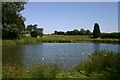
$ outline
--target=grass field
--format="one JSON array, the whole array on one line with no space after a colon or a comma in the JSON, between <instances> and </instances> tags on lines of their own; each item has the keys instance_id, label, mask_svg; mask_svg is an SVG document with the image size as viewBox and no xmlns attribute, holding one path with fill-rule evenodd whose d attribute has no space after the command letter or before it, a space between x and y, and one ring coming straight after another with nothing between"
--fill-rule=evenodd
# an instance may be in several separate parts
<instances>
[{"instance_id":1,"label":"grass field","mask_svg":"<svg viewBox=\"0 0 120 80\"><path fill-rule=\"evenodd\" d=\"M13 40L2 40L2 46L5 47L13 46L18 45L30 44L45 43L73 43L82 42L86 42L101 43L110 43L114 44L112 43L119 44L120 43L119 39L109 39L95 38L90 38L90 36L86 35L81 36L77 35L72 36L64 35L44 35L43 37L37 38L26 37L24 38Z\"/></svg>"},{"instance_id":2,"label":"grass field","mask_svg":"<svg viewBox=\"0 0 120 80\"><path fill-rule=\"evenodd\" d=\"M118 80L120 79L119 75L120 77L120 55L119 53L115 53L108 51L102 51L100 52L95 52L90 56L88 60L82 63L75 65L73 65L73 67L70 71L62 70L62 68L57 65L48 66L44 65L34 65L30 67L22 67L15 65L4 65L3 63L2 72L3 78L83 78L85 80L91 80L89 79L94 80L92 79L99 80L103 79L106 80Z\"/></svg>"}]
</instances>

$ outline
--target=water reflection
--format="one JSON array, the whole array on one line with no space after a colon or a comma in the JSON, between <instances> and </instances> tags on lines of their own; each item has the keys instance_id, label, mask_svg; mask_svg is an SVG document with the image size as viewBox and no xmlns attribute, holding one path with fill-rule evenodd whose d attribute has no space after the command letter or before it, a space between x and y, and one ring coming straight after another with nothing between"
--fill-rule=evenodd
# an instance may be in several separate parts
<instances>
[{"instance_id":1,"label":"water reflection","mask_svg":"<svg viewBox=\"0 0 120 80\"><path fill-rule=\"evenodd\" d=\"M24 62L22 63L26 66L29 66L30 64L34 64L39 61L40 64L41 62L41 61L43 53L43 44L38 44L40 45L29 45L23 46L23 52L24 56L23 60Z\"/></svg>"},{"instance_id":2,"label":"water reflection","mask_svg":"<svg viewBox=\"0 0 120 80\"><path fill-rule=\"evenodd\" d=\"M100 51L100 44L98 42L97 44L93 44L94 48L93 47L94 51L95 52Z\"/></svg>"},{"instance_id":3,"label":"water reflection","mask_svg":"<svg viewBox=\"0 0 120 80\"><path fill-rule=\"evenodd\" d=\"M3 66L5 64L15 65L14 64L22 66L24 66L23 61L24 63L23 58L24 58L23 51L23 47L19 46L15 46L17 47L7 48L2 48L2 62Z\"/></svg>"},{"instance_id":4,"label":"water reflection","mask_svg":"<svg viewBox=\"0 0 120 80\"><path fill-rule=\"evenodd\" d=\"M61 65L65 68L70 68L75 64L79 63L79 62L87 60L90 54L91 55L94 51L98 51L106 49L106 50L110 50L116 52L118 52L118 45L116 44L101 44L85 43L42 43L44 44L32 45L28 45L16 47L10 48L3 48L3 63L5 64L9 63L13 64L17 64L25 66L29 66L33 64L45 64L49 65L56 64Z\"/></svg>"}]
</instances>

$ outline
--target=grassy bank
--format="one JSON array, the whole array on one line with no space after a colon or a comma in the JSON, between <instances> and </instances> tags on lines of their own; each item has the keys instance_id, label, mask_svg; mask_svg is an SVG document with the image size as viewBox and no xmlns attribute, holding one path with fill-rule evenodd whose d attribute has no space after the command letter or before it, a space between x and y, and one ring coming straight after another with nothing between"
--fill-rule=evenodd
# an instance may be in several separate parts
<instances>
[{"instance_id":1,"label":"grassy bank","mask_svg":"<svg viewBox=\"0 0 120 80\"><path fill-rule=\"evenodd\" d=\"M106 51L102 51L100 52L96 52L91 55L88 60L82 63L75 65L74 64L72 70L68 71L63 71L59 66L55 65L51 66L41 65L34 65L30 67L22 67L14 65L10 66L11 65L3 65L3 78L82 78L86 80L87 78L92 79L93 79L93 78L98 80L99 78L99 80L103 79L108 80L116 80L120 79L119 77L120 75L120 55L119 53L115 53Z\"/></svg>"},{"instance_id":2,"label":"grassy bank","mask_svg":"<svg viewBox=\"0 0 120 80\"><path fill-rule=\"evenodd\" d=\"M116 44L120 43L120 41L117 39L103 39L99 38L95 39L94 38L90 38L90 36L71 36L57 35L46 35L41 38L24 38L13 40L4 40L2 41L2 45L3 47L12 46L18 45L29 44L45 43L68 43L83 42L87 42L102 43L118 43Z\"/></svg>"}]
</instances>

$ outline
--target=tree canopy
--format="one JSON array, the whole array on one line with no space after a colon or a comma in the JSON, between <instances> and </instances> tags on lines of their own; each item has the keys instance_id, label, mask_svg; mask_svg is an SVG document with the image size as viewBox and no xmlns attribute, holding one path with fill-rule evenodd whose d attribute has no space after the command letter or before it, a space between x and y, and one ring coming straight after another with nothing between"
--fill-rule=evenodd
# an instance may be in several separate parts
<instances>
[{"instance_id":1,"label":"tree canopy","mask_svg":"<svg viewBox=\"0 0 120 80\"><path fill-rule=\"evenodd\" d=\"M23 9L24 11L24 5L27 3L23 2L3 2L2 5L2 38L5 39L13 39L18 38L20 32L21 33L23 30L24 32L25 24L24 23L25 19L20 13Z\"/></svg>"},{"instance_id":2,"label":"tree canopy","mask_svg":"<svg viewBox=\"0 0 120 80\"><path fill-rule=\"evenodd\" d=\"M65 31L67 32L59 31L54 31L54 34L61 35L91 35L91 31L89 30L84 30L83 28L79 29L81 30L75 29L71 31Z\"/></svg>"},{"instance_id":3,"label":"tree canopy","mask_svg":"<svg viewBox=\"0 0 120 80\"><path fill-rule=\"evenodd\" d=\"M27 26L27 32L31 34L31 37L37 37L38 35L42 37L43 35L43 28L39 28L37 27L38 25L37 24L31 25L33 24Z\"/></svg>"}]
</instances>

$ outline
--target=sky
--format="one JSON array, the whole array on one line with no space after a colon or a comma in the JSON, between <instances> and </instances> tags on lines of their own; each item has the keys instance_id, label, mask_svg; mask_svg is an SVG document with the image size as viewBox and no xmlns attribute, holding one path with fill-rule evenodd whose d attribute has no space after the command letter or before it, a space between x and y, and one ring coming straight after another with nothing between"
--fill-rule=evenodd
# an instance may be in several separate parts
<instances>
[{"instance_id":1,"label":"sky","mask_svg":"<svg viewBox=\"0 0 120 80\"><path fill-rule=\"evenodd\" d=\"M98 23L100 27L101 32L117 32L118 30L118 2L29 2L25 5L25 9L21 12L24 17L26 17L25 26L32 24L37 24L39 28L43 28L44 29L44 33L47 34L53 33L55 30L60 31L68 31L76 29L80 30L81 28L88 29L91 31L93 31L94 25L94 23Z\"/></svg>"}]
</instances>

